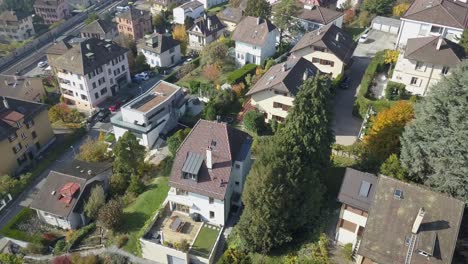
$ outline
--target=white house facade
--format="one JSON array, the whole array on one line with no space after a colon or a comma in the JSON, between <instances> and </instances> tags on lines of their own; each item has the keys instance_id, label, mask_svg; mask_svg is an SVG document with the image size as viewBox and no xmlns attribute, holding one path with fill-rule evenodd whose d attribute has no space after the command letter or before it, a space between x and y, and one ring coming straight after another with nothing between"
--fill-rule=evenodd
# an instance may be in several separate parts
<instances>
[{"instance_id":1,"label":"white house facade","mask_svg":"<svg viewBox=\"0 0 468 264\"><path fill-rule=\"evenodd\" d=\"M192 19L196 19L202 16L203 13L205 9L204 5L201 2L197 1L192 1L183 4L173 9L173 21L178 24L184 24L185 22L186 17L191 17Z\"/></svg>"},{"instance_id":2,"label":"white house facade","mask_svg":"<svg viewBox=\"0 0 468 264\"><path fill-rule=\"evenodd\" d=\"M147 35L142 39L138 42L137 46L139 53L144 55L148 64L152 67L163 67L163 68L172 66L176 64L181 60L182 56L179 42L173 39L172 35L168 34L163 34L153 33L152 35Z\"/></svg>"},{"instance_id":3,"label":"white house facade","mask_svg":"<svg viewBox=\"0 0 468 264\"><path fill-rule=\"evenodd\" d=\"M216 15L206 16L199 18L195 21L193 26L187 31L189 39L188 42L188 46L191 50L200 51L207 45L211 43L216 40L224 34L225 29L225 25L221 23L219 19Z\"/></svg>"},{"instance_id":4,"label":"white house facade","mask_svg":"<svg viewBox=\"0 0 468 264\"><path fill-rule=\"evenodd\" d=\"M222 4L228 2L228 0L199 0L199 2L200 2L204 5L205 9L208 9L214 6Z\"/></svg>"}]
</instances>

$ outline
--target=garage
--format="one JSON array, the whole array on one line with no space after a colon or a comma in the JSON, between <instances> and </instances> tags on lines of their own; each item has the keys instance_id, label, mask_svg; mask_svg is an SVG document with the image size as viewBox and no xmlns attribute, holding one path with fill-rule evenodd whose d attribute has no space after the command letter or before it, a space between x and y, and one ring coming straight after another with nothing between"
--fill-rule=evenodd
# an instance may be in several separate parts
<instances>
[{"instance_id":1,"label":"garage","mask_svg":"<svg viewBox=\"0 0 468 264\"><path fill-rule=\"evenodd\" d=\"M187 261L183 259L173 256L169 255L167 255L168 259L168 263L171 264L187 264Z\"/></svg>"},{"instance_id":2,"label":"garage","mask_svg":"<svg viewBox=\"0 0 468 264\"><path fill-rule=\"evenodd\" d=\"M378 16L373 19L372 24L372 29L393 34L398 34L400 26L400 20L386 17Z\"/></svg>"}]
</instances>

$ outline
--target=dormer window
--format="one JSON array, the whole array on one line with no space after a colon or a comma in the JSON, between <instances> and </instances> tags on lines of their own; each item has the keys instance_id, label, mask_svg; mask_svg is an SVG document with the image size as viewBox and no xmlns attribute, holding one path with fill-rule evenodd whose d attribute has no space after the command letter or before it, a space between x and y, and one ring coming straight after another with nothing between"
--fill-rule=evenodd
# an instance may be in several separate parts
<instances>
[{"instance_id":1,"label":"dormer window","mask_svg":"<svg viewBox=\"0 0 468 264\"><path fill-rule=\"evenodd\" d=\"M182 168L182 178L184 179L188 179L196 181L198 181L198 176L201 166L203 162L203 156L200 155L192 152L188 152L187 157Z\"/></svg>"}]
</instances>

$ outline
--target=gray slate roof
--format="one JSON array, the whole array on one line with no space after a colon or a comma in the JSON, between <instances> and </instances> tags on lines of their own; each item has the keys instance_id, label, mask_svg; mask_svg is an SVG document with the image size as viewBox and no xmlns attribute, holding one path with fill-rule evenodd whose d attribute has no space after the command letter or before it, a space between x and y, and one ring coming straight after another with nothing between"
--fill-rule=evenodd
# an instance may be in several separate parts
<instances>
[{"instance_id":1,"label":"gray slate roof","mask_svg":"<svg viewBox=\"0 0 468 264\"><path fill-rule=\"evenodd\" d=\"M425 214L419 229L411 261L412 264L451 264L465 205L462 201L432 191L417 185L403 182L380 174L378 179L377 186L362 240L359 248L358 254L370 259L377 263L384 264L404 263L408 250L406 241L411 235L414 222L420 208L424 208ZM426 257L419 254L417 250L427 250L432 247L434 257ZM395 199L394 194L395 189L402 191L402 199Z\"/></svg>"},{"instance_id":2,"label":"gray slate roof","mask_svg":"<svg viewBox=\"0 0 468 264\"><path fill-rule=\"evenodd\" d=\"M153 34L145 36L144 38L139 40L137 46L139 49L143 49L151 51L157 53L155 54L160 54L172 48L174 48L180 44L178 41L174 40L171 34L165 34L153 33Z\"/></svg>"},{"instance_id":3,"label":"gray slate roof","mask_svg":"<svg viewBox=\"0 0 468 264\"><path fill-rule=\"evenodd\" d=\"M120 13L116 16L118 17L132 21L134 21L142 17L144 17L151 16L150 12L143 10L138 9L134 7L130 7L130 9Z\"/></svg>"},{"instance_id":4,"label":"gray slate roof","mask_svg":"<svg viewBox=\"0 0 468 264\"><path fill-rule=\"evenodd\" d=\"M402 18L431 23L443 25L463 29L468 27L468 4L461 1L449 0L415 0L408 9Z\"/></svg>"},{"instance_id":5,"label":"gray slate roof","mask_svg":"<svg viewBox=\"0 0 468 264\"><path fill-rule=\"evenodd\" d=\"M198 18L194 21L194 24L188 31L194 34L205 36L205 37L213 34L225 28L225 26L216 15L212 15L210 16L206 16ZM195 27L197 27L200 29L201 33L195 31ZM210 27L208 27L208 20L210 23Z\"/></svg>"},{"instance_id":6,"label":"gray slate roof","mask_svg":"<svg viewBox=\"0 0 468 264\"><path fill-rule=\"evenodd\" d=\"M175 157L169 182L169 186L222 200L223 201L230 178L233 161L243 154L242 147L243 143L252 139L247 133L231 127L224 123L203 120L199 120L179 148ZM198 173L198 181L182 178L182 170L190 152L204 158ZM206 164L206 149L211 143L212 149L212 160L213 166L211 170L208 170ZM213 146L212 142L216 142Z\"/></svg>"},{"instance_id":7,"label":"gray slate roof","mask_svg":"<svg viewBox=\"0 0 468 264\"><path fill-rule=\"evenodd\" d=\"M217 15L221 20L230 22L238 24L242 19L243 17L243 10L240 8L236 8L228 7L221 11L222 12L217 13Z\"/></svg>"},{"instance_id":8,"label":"gray slate roof","mask_svg":"<svg viewBox=\"0 0 468 264\"><path fill-rule=\"evenodd\" d=\"M300 50L305 49L309 49L313 46L324 48L328 49L328 52L332 53L345 63L348 63L355 49L357 44L352 38L349 34L340 28L332 24L330 24L314 31L306 33L292 49L291 52L293 53Z\"/></svg>"},{"instance_id":9,"label":"gray slate roof","mask_svg":"<svg viewBox=\"0 0 468 264\"><path fill-rule=\"evenodd\" d=\"M314 76L318 73L318 69L309 61L301 57L298 59L294 59L292 58L283 63L272 66L248 92L247 95L251 95L266 90L272 89L279 92L289 93L295 96L303 82L304 73L307 72L308 77Z\"/></svg>"},{"instance_id":10,"label":"gray slate roof","mask_svg":"<svg viewBox=\"0 0 468 264\"><path fill-rule=\"evenodd\" d=\"M116 24L115 23L106 21L102 19L97 19L92 22L81 29L80 32L90 33L105 34L109 32L117 30Z\"/></svg>"},{"instance_id":11,"label":"gray slate roof","mask_svg":"<svg viewBox=\"0 0 468 264\"><path fill-rule=\"evenodd\" d=\"M338 196L338 200L342 203L358 208L367 212L369 211L375 192L376 185L377 181L377 176L373 174L368 173L359 171L351 168L346 168L346 171L340 189ZM366 197L361 192L361 188L366 188L370 184L369 190Z\"/></svg>"},{"instance_id":12,"label":"gray slate roof","mask_svg":"<svg viewBox=\"0 0 468 264\"><path fill-rule=\"evenodd\" d=\"M85 75L102 65L117 57L125 54L129 50L119 46L115 43L111 41L101 40L93 38L90 38L74 45L61 56L50 62L51 66L67 70L74 73ZM91 53L93 54L94 58L95 59L89 58L85 55ZM111 45L108 47L105 45Z\"/></svg>"},{"instance_id":13,"label":"gray slate roof","mask_svg":"<svg viewBox=\"0 0 468 264\"><path fill-rule=\"evenodd\" d=\"M27 122L43 111L47 111L47 107L45 104L29 101L27 101L15 98L4 96L0 98L0 141L4 140L14 133L18 129L16 124L12 124L18 119L23 119ZM8 108L6 108L3 101L5 98L8 104Z\"/></svg>"},{"instance_id":14,"label":"gray slate roof","mask_svg":"<svg viewBox=\"0 0 468 264\"><path fill-rule=\"evenodd\" d=\"M315 6L311 9L303 8L300 12L298 16L298 18L312 22L324 25L327 25L332 22L336 19L344 15L342 12L319 6Z\"/></svg>"},{"instance_id":15,"label":"gray slate roof","mask_svg":"<svg viewBox=\"0 0 468 264\"><path fill-rule=\"evenodd\" d=\"M243 18L234 31L232 37L233 40L250 44L258 46L264 46L264 45L268 38L269 33L277 28L267 19L262 19L250 16Z\"/></svg>"},{"instance_id":16,"label":"gray slate roof","mask_svg":"<svg viewBox=\"0 0 468 264\"><path fill-rule=\"evenodd\" d=\"M416 38L408 39L405 52L404 57L408 59L424 62L432 64L445 66L456 67L465 57L465 53L463 48L457 44L447 39L443 39L439 50L437 50L437 45L440 38L436 36L432 36L428 37Z\"/></svg>"}]
</instances>

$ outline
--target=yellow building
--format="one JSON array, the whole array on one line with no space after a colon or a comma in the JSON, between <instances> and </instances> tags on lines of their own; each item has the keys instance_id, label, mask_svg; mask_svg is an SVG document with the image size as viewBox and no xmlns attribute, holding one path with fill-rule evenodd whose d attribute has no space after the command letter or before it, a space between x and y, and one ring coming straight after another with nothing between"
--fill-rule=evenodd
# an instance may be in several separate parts
<instances>
[{"instance_id":1,"label":"yellow building","mask_svg":"<svg viewBox=\"0 0 468 264\"><path fill-rule=\"evenodd\" d=\"M0 151L1 155L0 162L0 175L8 174L13 175L27 165L55 140L54 134L49 121L47 107L43 104L30 101L26 101L9 97L2 97L0 104Z\"/></svg>"}]
</instances>

